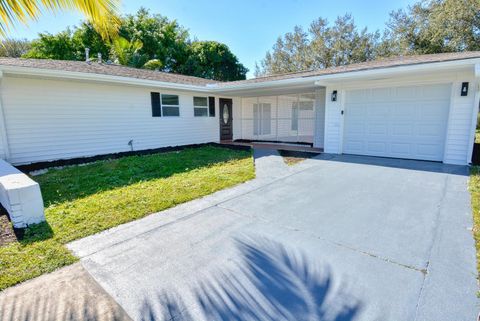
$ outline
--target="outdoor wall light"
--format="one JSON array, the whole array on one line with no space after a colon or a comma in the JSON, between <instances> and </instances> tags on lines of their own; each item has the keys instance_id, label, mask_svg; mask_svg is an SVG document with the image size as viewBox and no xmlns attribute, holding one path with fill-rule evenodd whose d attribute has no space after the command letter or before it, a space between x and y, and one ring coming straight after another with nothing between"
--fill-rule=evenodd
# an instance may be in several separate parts
<instances>
[{"instance_id":1,"label":"outdoor wall light","mask_svg":"<svg viewBox=\"0 0 480 321\"><path fill-rule=\"evenodd\" d=\"M463 82L461 88L461 96L466 96L468 95L468 91L469 83L467 82Z\"/></svg>"},{"instance_id":2,"label":"outdoor wall light","mask_svg":"<svg viewBox=\"0 0 480 321\"><path fill-rule=\"evenodd\" d=\"M337 90L334 90L331 95L331 101L335 102L336 100L337 102Z\"/></svg>"}]
</instances>

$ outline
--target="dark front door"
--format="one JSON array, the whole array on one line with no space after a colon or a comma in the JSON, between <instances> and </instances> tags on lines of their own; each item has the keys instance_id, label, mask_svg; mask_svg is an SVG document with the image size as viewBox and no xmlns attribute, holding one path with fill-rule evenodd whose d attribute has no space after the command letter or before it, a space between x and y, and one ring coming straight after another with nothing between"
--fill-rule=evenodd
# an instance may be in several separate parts
<instances>
[{"instance_id":1,"label":"dark front door","mask_svg":"<svg viewBox=\"0 0 480 321\"><path fill-rule=\"evenodd\" d=\"M219 98L220 110L219 118L220 122L220 140L232 140L233 136L232 112L232 99Z\"/></svg>"}]
</instances>

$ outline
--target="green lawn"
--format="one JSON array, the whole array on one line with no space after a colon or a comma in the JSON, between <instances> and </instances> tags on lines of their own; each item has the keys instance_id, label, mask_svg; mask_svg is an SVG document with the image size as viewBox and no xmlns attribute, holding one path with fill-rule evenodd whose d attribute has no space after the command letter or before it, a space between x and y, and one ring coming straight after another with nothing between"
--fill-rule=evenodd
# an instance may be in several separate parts
<instances>
[{"instance_id":1,"label":"green lawn","mask_svg":"<svg viewBox=\"0 0 480 321\"><path fill-rule=\"evenodd\" d=\"M473 233L475 241L477 254L477 267L478 275L480 275L480 214L480 166L473 166L471 169L470 181L469 186L471 197L472 208L474 225L473 228Z\"/></svg>"},{"instance_id":2,"label":"green lawn","mask_svg":"<svg viewBox=\"0 0 480 321\"><path fill-rule=\"evenodd\" d=\"M83 166L75 166L53 170L33 178L40 184L44 200L47 223L37 225L28 229L23 240L0 247L0 290L15 284L77 261L64 245L69 242L142 217L147 215L246 181L254 178L254 167L251 152L230 150L218 147L206 146L173 152L142 156L125 157L117 160L101 161Z\"/></svg>"}]
</instances>

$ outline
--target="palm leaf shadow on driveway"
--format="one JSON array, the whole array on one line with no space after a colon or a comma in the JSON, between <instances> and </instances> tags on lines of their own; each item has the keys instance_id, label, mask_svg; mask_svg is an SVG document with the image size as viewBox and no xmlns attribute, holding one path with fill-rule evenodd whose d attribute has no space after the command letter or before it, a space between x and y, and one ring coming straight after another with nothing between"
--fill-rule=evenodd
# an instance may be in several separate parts
<instances>
[{"instance_id":1,"label":"palm leaf shadow on driveway","mask_svg":"<svg viewBox=\"0 0 480 321\"><path fill-rule=\"evenodd\" d=\"M332 271L327 267L312 263L306 255L296 250L288 249L281 244L264 238L248 237L234 240L241 257L235 269L225 271L220 268L191 288L193 301L171 291L160 291L156 297L145 300L141 310L142 321L165 320L180 320L184 321L203 320L268 320L353 321L362 309L362 302L348 294L345 282L334 285Z\"/></svg>"}]
</instances>

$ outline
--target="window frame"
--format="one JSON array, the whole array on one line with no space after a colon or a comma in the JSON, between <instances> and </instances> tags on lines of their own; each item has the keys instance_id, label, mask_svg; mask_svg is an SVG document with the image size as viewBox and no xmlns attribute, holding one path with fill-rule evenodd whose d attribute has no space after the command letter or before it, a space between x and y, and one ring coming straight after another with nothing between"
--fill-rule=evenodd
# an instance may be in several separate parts
<instances>
[{"instance_id":1,"label":"window frame","mask_svg":"<svg viewBox=\"0 0 480 321\"><path fill-rule=\"evenodd\" d=\"M162 117L179 117L181 116L180 111L180 95L176 94L167 94L169 93L162 94L161 92L160 97L160 101ZM174 105L166 104L163 103L163 96L176 96L178 101L178 105ZM177 108L178 110L178 115L166 115L164 111L164 107L170 107Z\"/></svg>"},{"instance_id":2,"label":"window frame","mask_svg":"<svg viewBox=\"0 0 480 321\"><path fill-rule=\"evenodd\" d=\"M199 118L206 117L210 117L209 99L208 96L192 96L193 108L194 113L194 117L201 117ZM206 100L206 104L205 106L201 106L195 105L195 98L203 98ZM206 109L207 114L201 116L195 115L195 109L197 108Z\"/></svg>"}]
</instances>

